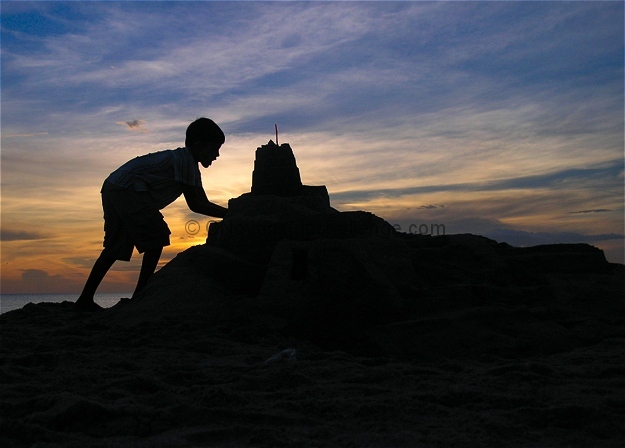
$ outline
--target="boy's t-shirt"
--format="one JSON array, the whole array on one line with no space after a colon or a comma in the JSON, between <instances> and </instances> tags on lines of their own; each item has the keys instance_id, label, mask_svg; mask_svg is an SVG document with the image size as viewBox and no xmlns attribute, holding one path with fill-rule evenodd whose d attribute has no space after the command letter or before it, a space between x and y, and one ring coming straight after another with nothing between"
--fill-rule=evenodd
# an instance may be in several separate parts
<instances>
[{"instance_id":1,"label":"boy's t-shirt","mask_svg":"<svg viewBox=\"0 0 625 448\"><path fill-rule=\"evenodd\" d=\"M185 147L173 150L165 150L137 157L129 161L109 175L105 182L103 189L112 188L126 189L131 188L136 191L149 191L160 210L176 200L182 193L182 184L201 187L201 172L189 149Z\"/></svg>"}]
</instances>

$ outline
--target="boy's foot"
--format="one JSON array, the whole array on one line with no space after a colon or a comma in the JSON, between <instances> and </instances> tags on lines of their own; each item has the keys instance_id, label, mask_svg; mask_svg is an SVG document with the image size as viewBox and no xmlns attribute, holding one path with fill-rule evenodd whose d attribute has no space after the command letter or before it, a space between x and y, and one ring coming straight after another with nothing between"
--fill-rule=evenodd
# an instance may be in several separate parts
<instances>
[{"instance_id":1,"label":"boy's foot","mask_svg":"<svg viewBox=\"0 0 625 448\"><path fill-rule=\"evenodd\" d=\"M82 311L94 312L99 311L104 309L99 305L93 301L83 300L80 299L75 302L74 307L76 309Z\"/></svg>"}]
</instances>

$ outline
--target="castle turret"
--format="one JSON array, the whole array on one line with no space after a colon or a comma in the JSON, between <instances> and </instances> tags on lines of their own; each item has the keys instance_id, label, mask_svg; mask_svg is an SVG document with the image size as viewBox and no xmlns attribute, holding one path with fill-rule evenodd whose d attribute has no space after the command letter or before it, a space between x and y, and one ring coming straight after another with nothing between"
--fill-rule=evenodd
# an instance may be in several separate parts
<instances>
[{"instance_id":1,"label":"castle turret","mask_svg":"<svg viewBox=\"0 0 625 448\"><path fill-rule=\"evenodd\" d=\"M253 195L273 195L285 197L289 197L302 195L302 183L299 170L292 150L289 144L285 143L279 146L270 140L268 144L257 148L253 174L251 191Z\"/></svg>"}]
</instances>

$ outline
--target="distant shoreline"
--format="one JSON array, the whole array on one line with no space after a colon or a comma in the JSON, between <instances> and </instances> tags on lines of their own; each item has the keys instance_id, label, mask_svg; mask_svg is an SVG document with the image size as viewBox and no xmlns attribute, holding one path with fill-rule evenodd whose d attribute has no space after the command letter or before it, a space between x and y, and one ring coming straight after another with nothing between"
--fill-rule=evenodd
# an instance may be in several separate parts
<instances>
[{"instance_id":1,"label":"distant shoreline","mask_svg":"<svg viewBox=\"0 0 625 448\"><path fill-rule=\"evenodd\" d=\"M60 303L64 301L74 302L80 293L40 293L18 294L3 294L0 294L0 314L2 314L22 308L29 303L39 303L43 302L52 303ZM115 292L111 293L96 293L95 298L96 303L106 308L113 306L123 297L130 297L133 293L125 292Z\"/></svg>"}]
</instances>

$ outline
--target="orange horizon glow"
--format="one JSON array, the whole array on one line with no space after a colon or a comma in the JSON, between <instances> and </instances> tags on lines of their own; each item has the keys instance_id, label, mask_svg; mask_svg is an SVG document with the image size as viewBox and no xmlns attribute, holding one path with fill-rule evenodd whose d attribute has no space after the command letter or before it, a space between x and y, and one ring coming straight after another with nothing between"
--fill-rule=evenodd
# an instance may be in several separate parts
<instances>
[{"instance_id":1,"label":"orange horizon glow","mask_svg":"<svg viewBox=\"0 0 625 448\"><path fill-rule=\"evenodd\" d=\"M46 200L37 190L22 192L20 199L4 196L3 201L3 228L18 232L22 231L38 234L37 239L2 242L2 279L1 290L3 294L38 293L79 293L94 261L100 253L103 234L99 190L100 181L87 178L85 187L77 190L65 187L56 189L57 201ZM517 190L477 192L437 192L389 197L385 196L331 204L339 210L367 210L408 232L408 223L419 225L443 224L447 234L465 232L459 225L459 216L473 216L487 219L497 217L501 224L534 232L548 231L556 226L561 230L574 232L586 226L593 217L587 214L566 214L555 207L568 199L549 190L521 189ZM225 146L222 158L211 168L202 170L205 188L211 200L225 206L230 198L250 191L254 148L266 143L262 141L252 149L235 146L230 154ZM171 245L164 249L159 268L189 247L205 243L208 223L220 220L191 213L182 197L162 211L171 230ZM125 292L134 290L142 256L135 252L131 263L117 262L102 283L99 292ZM303 180L312 179L314 184L322 184L319 173L328 167L323 158L317 166L311 157L298 157L309 153L320 156L315 148L293 146ZM333 183L339 191L357 190L363 186L359 176L337 169L343 183ZM612 261L623 262L618 256L623 240L609 240L598 244ZM608 233L620 223L612 212L612 219L593 224L593 234ZM410 184L404 178L386 183L387 187L403 188ZM454 179L459 182L483 181L481 174L474 178L469 174ZM515 198L515 206L501 216L511 198ZM579 205L579 195L572 191L570 201ZM245 137L245 145L253 139ZM188 228L188 222L193 222L193 228ZM432 206L425 208L426 204L440 204ZM619 208L613 202L610 207ZM223 181L223 190L218 189Z\"/></svg>"}]
</instances>

